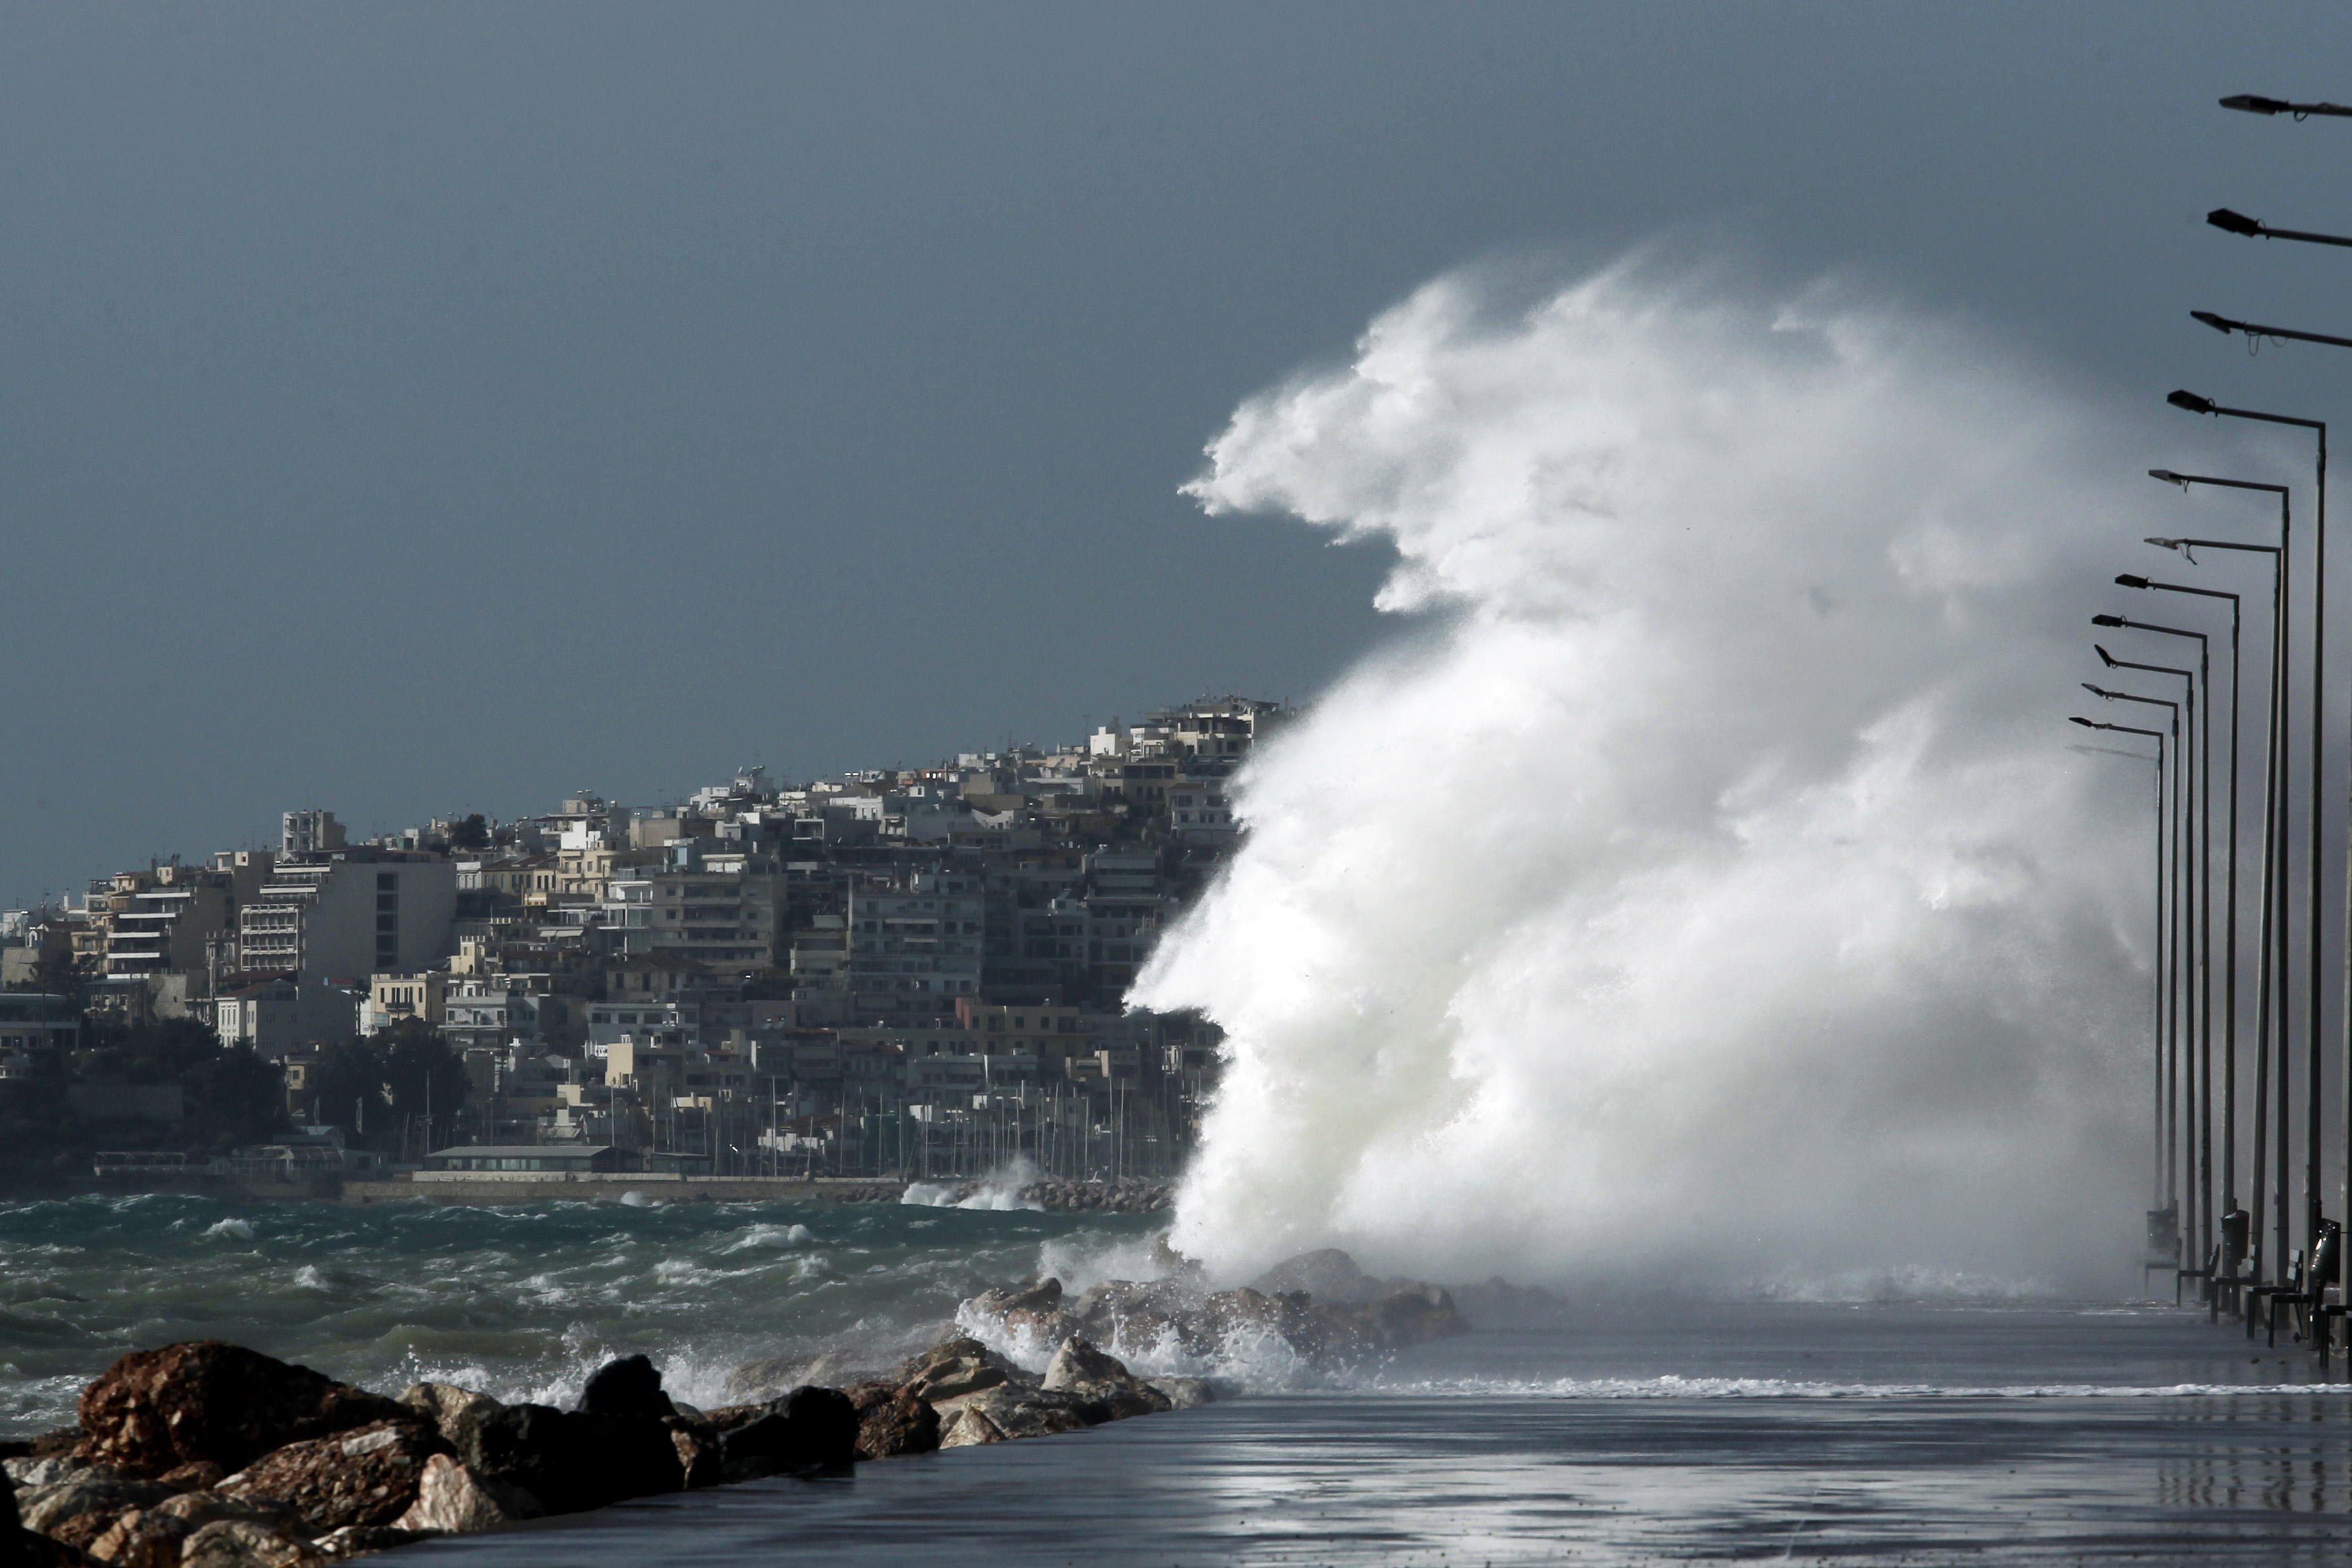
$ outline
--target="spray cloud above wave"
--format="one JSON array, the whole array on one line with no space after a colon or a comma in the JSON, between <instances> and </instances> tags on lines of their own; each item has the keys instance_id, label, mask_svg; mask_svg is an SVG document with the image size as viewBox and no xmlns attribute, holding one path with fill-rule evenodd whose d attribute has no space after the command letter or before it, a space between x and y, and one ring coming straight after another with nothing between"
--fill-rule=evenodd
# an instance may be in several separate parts
<instances>
[{"instance_id":1,"label":"spray cloud above wave","mask_svg":"<svg viewBox=\"0 0 2352 1568\"><path fill-rule=\"evenodd\" d=\"M1200 1006L1227 1029L1233 1064L1180 1205L1176 1245L1231 1275L1320 1244L1429 1277L1558 1279L1657 1272L1717 1283L1878 1268L2109 1282L2145 1194L2152 817L2147 768L2071 748L2064 719L2087 606L2128 537L2133 451L2106 417L1964 333L1812 291L1760 301L1634 259L1517 308L1476 276L1441 279L1374 321L1347 363L1244 403L1188 491L1211 511L1284 512L1346 539L1385 538L1400 557L1380 605L1423 615L1414 634L1353 672L1256 756L1236 788L1249 837L1223 879L1161 946L1130 999L1151 1007Z\"/></svg>"}]
</instances>

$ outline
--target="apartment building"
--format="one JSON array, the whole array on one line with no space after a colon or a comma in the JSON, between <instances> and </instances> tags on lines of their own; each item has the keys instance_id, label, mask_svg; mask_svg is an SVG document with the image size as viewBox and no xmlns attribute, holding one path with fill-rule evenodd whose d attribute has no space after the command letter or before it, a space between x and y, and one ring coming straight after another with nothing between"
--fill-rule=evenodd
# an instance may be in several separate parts
<instances>
[{"instance_id":1,"label":"apartment building","mask_svg":"<svg viewBox=\"0 0 2352 1568\"><path fill-rule=\"evenodd\" d=\"M302 860L281 860L237 917L240 964L247 971L295 972L306 981L348 978L355 981L377 972L414 972L436 965L451 952L456 900L455 867L444 858L423 852L353 849Z\"/></svg>"}]
</instances>

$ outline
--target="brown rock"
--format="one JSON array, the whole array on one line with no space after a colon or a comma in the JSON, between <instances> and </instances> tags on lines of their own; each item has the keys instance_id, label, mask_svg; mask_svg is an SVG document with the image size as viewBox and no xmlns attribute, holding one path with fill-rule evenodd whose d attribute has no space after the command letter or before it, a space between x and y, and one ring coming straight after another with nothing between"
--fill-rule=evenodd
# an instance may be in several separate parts
<instances>
[{"instance_id":1,"label":"brown rock","mask_svg":"<svg viewBox=\"0 0 2352 1568\"><path fill-rule=\"evenodd\" d=\"M942 1430L941 1448L1004 1439L1055 1435L1098 1423L1087 1401L1070 1392L1007 1384L992 1387L965 1397L941 1417L950 1424Z\"/></svg>"},{"instance_id":2,"label":"brown rock","mask_svg":"<svg viewBox=\"0 0 2352 1568\"><path fill-rule=\"evenodd\" d=\"M211 1461L196 1461L176 1468L157 1478L161 1484L176 1488L184 1492L207 1491L215 1489L226 1473L222 1466Z\"/></svg>"},{"instance_id":3,"label":"brown rock","mask_svg":"<svg viewBox=\"0 0 2352 1568\"><path fill-rule=\"evenodd\" d=\"M170 1498L150 1509L125 1513L88 1547L91 1556L122 1568L173 1568L182 1561L187 1539L205 1525L223 1520L236 1520L258 1525L293 1541L305 1535L299 1514L274 1499L238 1499L210 1491L193 1491Z\"/></svg>"},{"instance_id":4,"label":"brown rock","mask_svg":"<svg viewBox=\"0 0 2352 1568\"><path fill-rule=\"evenodd\" d=\"M479 1474L449 1454L436 1454L426 1460L415 1500L398 1518L391 1521L391 1528L404 1531L473 1532L541 1515L538 1501L520 1489Z\"/></svg>"},{"instance_id":5,"label":"brown rock","mask_svg":"<svg viewBox=\"0 0 2352 1568\"><path fill-rule=\"evenodd\" d=\"M1022 1287L987 1290L966 1304L968 1309L989 1320L1001 1322L1009 1333L1055 1343L1065 1335L1062 1308L1065 1289L1057 1277L1048 1277L1041 1281Z\"/></svg>"},{"instance_id":6,"label":"brown rock","mask_svg":"<svg viewBox=\"0 0 2352 1568\"><path fill-rule=\"evenodd\" d=\"M393 1401L225 1342L203 1340L131 1353L119 1360L83 1391L79 1406L84 1458L157 1476L193 1461L212 1461L232 1471L278 1447L389 1419L415 1421L415 1414Z\"/></svg>"},{"instance_id":7,"label":"brown rock","mask_svg":"<svg viewBox=\"0 0 2352 1568\"><path fill-rule=\"evenodd\" d=\"M27 1457L35 1458L62 1458L78 1455L85 1436L81 1428L78 1426L52 1430L37 1435L27 1445Z\"/></svg>"},{"instance_id":8,"label":"brown rock","mask_svg":"<svg viewBox=\"0 0 2352 1568\"><path fill-rule=\"evenodd\" d=\"M940 1447L940 1417L929 1401L911 1390L877 1382L858 1384L844 1391L860 1417L856 1458L866 1460L929 1452Z\"/></svg>"},{"instance_id":9,"label":"brown rock","mask_svg":"<svg viewBox=\"0 0 2352 1568\"><path fill-rule=\"evenodd\" d=\"M1128 1366L1085 1339L1074 1335L1063 1342L1049 1363L1043 1379L1043 1387L1049 1390L1066 1388L1082 1384L1131 1380Z\"/></svg>"},{"instance_id":10,"label":"brown rock","mask_svg":"<svg viewBox=\"0 0 2352 1568\"><path fill-rule=\"evenodd\" d=\"M26 1489L15 1497L23 1529L84 1549L125 1512L154 1506L175 1495L171 1488L133 1477L112 1467L90 1467L55 1485Z\"/></svg>"},{"instance_id":11,"label":"brown rock","mask_svg":"<svg viewBox=\"0 0 2352 1568\"><path fill-rule=\"evenodd\" d=\"M732 1405L716 1407L704 1413L704 1421L716 1432L722 1434L757 1419L766 1412L766 1401L757 1403Z\"/></svg>"},{"instance_id":12,"label":"brown rock","mask_svg":"<svg viewBox=\"0 0 2352 1568\"><path fill-rule=\"evenodd\" d=\"M690 1489L719 1484L722 1477L722 1435L712 1424L698 1415L678 1415L665 1418L661 1424L667 1430L680 1466L684 1487Z\"/></svg>"},{"instance_id":13,"label":"brown rock","mask_svg":"<svg viewBox=\"0 0 2352 1568\"><path fill-rule=\"evenodd\" d=\"M297 1510L314 1537L345 1526L389 1526L415 1502L428 1459L447 1450L439 1436L408 1419L286 1445L221 1482L220 1490L229 1496L256 1495L278 1499Z\"/></svg>"},{"instance_id":14,"label":"brown rock","mask_svg":"<svg viewBox=\"0 0 2352 1568\"><path fill-rule=\"evenodd\" d=\"M984 1411L975 1408L959 1407L945 1416L940 1445L941 1449L1008 1440L1006 1435L991 1421Z\"/></svg>"},{"instance_id":15,"label":"brown rock","mask_svg":"<svg viewBox=\"0 0 2352 1568\"><path fill-rule=\"evenodd\" d=\"M448 1384L424 1382L412 1384L399 1396L399 1403L415 1410L430 1421L445 1442L460 1452L465 1448L471 1425L503 1407L499 1401L484 1394Z\"/></svg>"},{"instance_id":16,"label":"brown rock","mask_svg":"<svg viewBox=\"0 0 2352 1568\"><path fill-rule=\"evenodd\" d=\"M182 1568L313 1568L328 1560L306 1542L287 1538L260 1524L243 1521L226 1520L205 1524L190 1535L183 1549Z\"/></svg>"}]
</instances>

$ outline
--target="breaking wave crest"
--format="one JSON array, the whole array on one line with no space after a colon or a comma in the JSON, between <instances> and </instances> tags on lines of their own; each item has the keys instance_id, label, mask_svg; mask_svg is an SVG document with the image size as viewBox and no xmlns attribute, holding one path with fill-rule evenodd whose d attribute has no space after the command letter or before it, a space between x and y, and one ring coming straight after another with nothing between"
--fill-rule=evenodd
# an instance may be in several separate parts
<instances>
[{"instance_id":1,"label":"breaking wave crest","mask_svg":"<svg viewBox=\"0 0 2352 1568\"><path fill-rule=\"evenodd\" d=\"M1381 607L1422 616L1415 637L1365 664L1258 749L1235 788L1248 836L1219 881L1159 948L1130 1000L1205 1012L1226 1029L1231 1066L1180 1199L1176 1245L1233 1279L1307 1247L1339 1246L1388 1273L1559 1281L1617 1275L1689 1286L1885 1267L2105 1285L2132 1243L2145 1158L2147 768L2068 751L2062 703L2117 540L2136 539L2147 458L2114 420L1969 334L1832 296L1760 300L1636 260L1522 305L1477 276L1442 279L1371 323L1351 361L1244 402L1188 491L1211 512L1275 512L1398 552Z\"/></svg>"}]
</instances>

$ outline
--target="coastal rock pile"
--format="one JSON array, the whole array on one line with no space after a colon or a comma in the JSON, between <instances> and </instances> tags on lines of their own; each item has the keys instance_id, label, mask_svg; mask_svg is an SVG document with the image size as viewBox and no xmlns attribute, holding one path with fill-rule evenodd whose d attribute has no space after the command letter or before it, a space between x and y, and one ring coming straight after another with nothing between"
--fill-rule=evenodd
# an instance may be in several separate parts
<instances>
[{"instance_id":1,"label":"coastal rock pile","mask_svg":"<svg viewBox=\"0 0 2352 1568\"><path fill-rule=\"evenodd\" d=\"M1201 1286L1194 1270L1181 1267L1171 1277L1150 1281L1108 1280L1070 1298L1057 1277L985 1292L962 1303L957 1319L966 1329L1024 1353L1076 1341L1123 1349L1131 1354L1156 1353L1213 1363L1274 1341L1311 1365L1342 1365L1469 1331L1447 1290L1428 1282L1377 1279L1361 1272L1345 1253L1328 1249L1286 1261L1249 1286L1212 1292Z\"/></svg>"},{"instance_id":2,"label":"coastal rock pile","mask_svg":"<svg viewBox=\"0 0 2352 1568\"><path fill-rule=\"evenodd\" d=\"M1020 1185L1012 1194L1019 1203L1050 1212L1092 1212L1153 1213L1171 1207L1174 1200L1173 1184L1127 1179L1113 1182L1048 1179ZM955 1206L988 1194L1002 1194L1005 1189L986 1180L969 1180L931 1188L947 1206Z\"/></svg>"},{"instance_id":3,"label":"coastal rock pile","mask_svg":"<svg viewBox=\"0 0 2352 1568\"><path fill-rule=\"evenodd\" d=\"M1111 1183L1046 1180L1022 1187L1018 1195L1049 1212L1097 1211L1126 1213L1159 1212L1171 1206L1175 1191L1171 1184L1125 1180Z\"/></svg>"},{"instance_id":4,"label":"coastal rock pile","mask_svg":"<svg viewBox=\"0 0 2352 1568\"><path fill-rule=\"evenodd\" d=\"M0 1568L61 1568L101 1563L119 1568L310 1568L446 1533L475 1531L639 1497L779 1475L842 1472L856 1462L1064 1431L1206 1402L1207 1387L1182 1380L1142 1380L1080 1338L1063 1345L1043 1377L1025 1373L974 1340L953 1336L896 1368L841 1388L803 1384L768 1400L705 1412L671 1401L645 1356L610 1362L589 1380L575 1408L503 1404L481 1393L444 1384L417 1383L394 1400L223 1342L196 1342L125 1355L82 1393L78 1426L0 1449Z\"/></svg>"}]
</instances>

